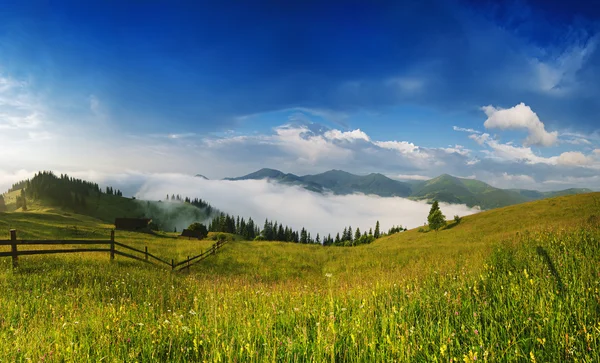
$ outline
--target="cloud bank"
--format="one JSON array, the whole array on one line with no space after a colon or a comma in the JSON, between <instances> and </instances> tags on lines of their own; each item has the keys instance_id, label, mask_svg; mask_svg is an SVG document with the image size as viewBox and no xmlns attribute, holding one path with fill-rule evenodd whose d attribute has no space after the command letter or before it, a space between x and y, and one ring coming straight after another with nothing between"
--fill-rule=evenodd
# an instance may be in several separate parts
<instances>
[{"instance_id":1,"label":"cloud bank","mask_svg":"<svg viewBox=\"0 0 600 363\"><path fill-rule=\"evenodd\" d=\"M426 222L430 206L426 202L414 201L399 197L387 198L357 194L345 196L313 193L302 188L261 180L234 181L208 180L182 175L150 175L136 195L140 199L156 200L164 199L167 194L177 193L188 196L202 198L215 207L227 213L253 218L261 228L265 219L276 220L295 229L305 228L315 236L317 232L322 236L330 233L334 235L350 225L354 230L358 227L363 231L369 231L379 219L383 232L395 225L401 225L410 228L418 227ZM461 216L473 214L479 210L460 205L452 205L441 203L441 209L449 220L456 214Z\"/></svg>"}]
</instances>

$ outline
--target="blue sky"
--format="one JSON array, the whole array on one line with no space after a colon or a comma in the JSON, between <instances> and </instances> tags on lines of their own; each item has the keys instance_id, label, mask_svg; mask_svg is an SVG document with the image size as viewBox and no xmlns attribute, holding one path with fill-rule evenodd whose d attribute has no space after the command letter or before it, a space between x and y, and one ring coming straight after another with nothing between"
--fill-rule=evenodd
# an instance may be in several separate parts
<instances>
[{"instance_id":1,"label":"blue sky","mask_svg":"<svg viewBox=\"0 0 600 363\"><path fill-rule=\"evenodd\" d=\"M475 177L501 187L559 189L575 186L600 188L600 56L600 5L590 1L516 1L500 2L433 1L360 3L288 2L269 1L238 4L222 2L61 2L33 1L28 3L2 2L0 14L0 138L0 169L6 174L22 170L52 169L101 172L200 173L215 178L240 175L265 166L299 174L320 172L333 168L359 173L378 172L397 178L422 179L445 173L466 177Z\"/></svg>"}]
</instances>

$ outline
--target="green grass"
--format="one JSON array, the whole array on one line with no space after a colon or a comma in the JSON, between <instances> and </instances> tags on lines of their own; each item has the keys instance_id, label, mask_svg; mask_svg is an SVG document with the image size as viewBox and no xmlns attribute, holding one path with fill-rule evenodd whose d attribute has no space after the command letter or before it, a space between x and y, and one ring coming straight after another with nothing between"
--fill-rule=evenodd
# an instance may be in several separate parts
<instances>
[{"instance_id":1,"label":"green grass","mask_svg":"<svg viewBox=\"0 0 600 363\"><path fill-rule=\"evenodd\" d=\"M541 201L489 211L463 218L461 223L436 232L420 233L414 230L385 237L370 245L342 248L267 242L229 242L220 253L193 267L189 273L177 273L118 257L112 264L106 254L85 254L21 257L19 270L12 271L9 258L0 261L0 361L273 361L487 361L600 361L600 231L597 223L599 194L586 194ZM24 238L74 238L71 225L87 238L107 238L110 226L89 217L44 212L0 213L0 231L16 227ZM213 242L176 239L173 234L154 235L117 231L117 240L136 246L147 246L162 257L179 260Z\"/></svg>"}]
</instances>

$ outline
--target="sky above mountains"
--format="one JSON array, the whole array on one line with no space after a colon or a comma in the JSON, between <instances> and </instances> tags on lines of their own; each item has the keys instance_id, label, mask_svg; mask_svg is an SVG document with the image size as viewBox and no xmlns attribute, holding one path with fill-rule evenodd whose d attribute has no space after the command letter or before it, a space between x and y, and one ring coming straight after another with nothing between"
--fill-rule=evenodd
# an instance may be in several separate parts
<instances>
[{"instance_id":1,"label":"sky above mountains","mask_svg":"<svg viewBox=\"0 0 600 363\"><path fill-rule=\"evenodd\" d=\"M64 172L113 173L200 173L210 178L239 176L266 166L297 174L319 173L332 168L357 173L379 172L400 179L426 179L444 173L483 180L495 186L545 190L578 187L600 188L600 3L596 1L515 1L501 2L431 1L377 2L377 6L352 2L346 3L256 1L233 5L220 2L60 2L35 1L31 2L2 2L0 17L0 178L47 168Z\"/></svg>"}]
</instances>

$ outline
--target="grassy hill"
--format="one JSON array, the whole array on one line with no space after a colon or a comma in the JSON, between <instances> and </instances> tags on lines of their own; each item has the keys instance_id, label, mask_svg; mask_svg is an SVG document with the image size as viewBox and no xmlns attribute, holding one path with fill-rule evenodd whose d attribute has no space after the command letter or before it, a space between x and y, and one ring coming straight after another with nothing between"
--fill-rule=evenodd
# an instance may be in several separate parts
<instances>
[{"instance_id":1,"label":"grassy hill","mask_svg":"<svg viewBox=\"0 0 600 363\"><path fill-rule=\"evenodd\" d=\"M325 247L287 243L238 241L226 244L221 253L192 268L189 274L175 274L163 269L119 258L111 264L106 254L85 254L21 257L19 270L12 271L9 258L0 259L0 360L13 361L101 361L415 361L598 361L600 357L600 291L600 192L544 200L478 213L437 232L423 233L413 230L384 237L369 245L352 248ZM75 214L67 215L50 211L0 213L0 231L15 227L22 238L104 238L111 226L95 218ZM117 231L116 240L141 247L146 246L163 258L180 260L209 245L212 241L187 241L168 233L153 235Z\"/></svg>"},{"instance_id":2,"label":"grassy hill","mask_svg":"<svg viewBox=\"0 0 600 363\"><path fill-rule=\"evenodd\" d=\"M411 197L415 199L422 199L443 201L451 203L456 203L465 204L469 206L478 206L484 209L491 209L543 198L543 196L536 198L532 198L518 193L514 191L499 189L477 180L458 178L445 174L428 181L414 184Z\"/></svg>"},{"instance_id":3,"label":"grassy hill","mask_svg":"<svg viewBox=\"0 0 600 363\"><path fill-rule=\"evenodd\" d=\"M175 230L180 231L194 222L206 220L209 216L207 212L187 203L175 201L170 202L148 201L142 201L132 198L103 194L95 194L85 198L85 206L78 206L74 208L68 208L56 205L45 199L37 199L27 198L27 212L33 212L37 213L44 212L69 216L74 215L81 215L91 217L106 223L113 224L116 217L141 218L152 218L154 223L162 230L171 231ZM20 194L20 189L3 194L8 211L22 211L22 208L17 208L16 199Z\"/></svg>"}]
</instances>

